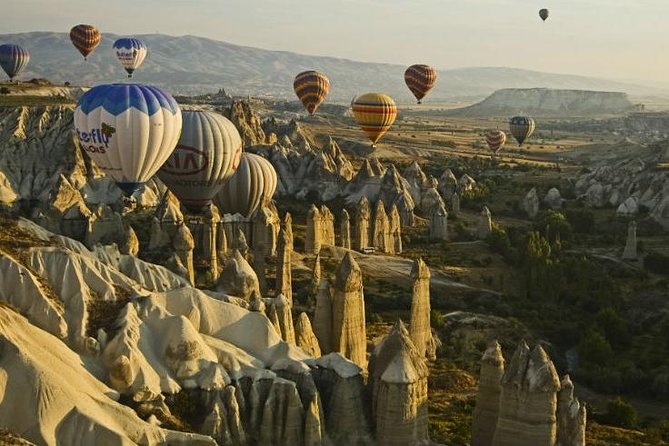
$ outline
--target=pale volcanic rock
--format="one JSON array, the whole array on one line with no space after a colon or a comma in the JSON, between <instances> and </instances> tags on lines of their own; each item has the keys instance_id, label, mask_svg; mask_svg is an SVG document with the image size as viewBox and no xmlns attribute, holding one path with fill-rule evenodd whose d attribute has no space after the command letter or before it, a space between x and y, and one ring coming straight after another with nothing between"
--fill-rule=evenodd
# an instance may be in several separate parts
<instances>
[{"instance_id":1,"label":"pale volcanic rock","mask_svg":"<svg viewBox=\"0 0 669 446\"><path fill-rule=\"evenodd\" d=\"M256 211L251 217L252 234L252 243L254 252L261 252L268 256L272 256L276 254L277 239L280 228L280 221L278 213L269 207L263 206Z\"/></svg>"},{"instance_id":2,"label":"pale volcanic rock","mask_svg":"<svg viewBox=\"0 0 669 446\"><path fill-rule=\"evenodd\" d=\"M89 218L88 227L86 235L86 245L91 247L98 243L106 244L115 242L118 243L124 239L126 231L121 215L115 212L108 205L101 204Z\"/></svg>"},{"instance_id":3,"label":"pale volcanic rock","mask_svg":"<svg viewBox=\"0 0 669 446\"><path fill-rule=\"evenodd\" d=\"M424 214L429 215L433 210L446 205L435 187L428 188L424 193L423 192L420 208Z\"/></svg>"},{"instance_id":4,"label":"pale volcanic rock","mask_svg":"<svg viewBox=\"0 0 669 446\"><path fill-rule=\"evenodd\" d=\"M256 291L253 291L250 298L249 303L249 310L255 312L265 313L266 309L266 305L260 294Z\"/></svg>"},{"instance_id":5,"label":"pale volcanic rock","mask_svg":"<svg viewBox=\"0 0 669 446\"><path fill-rule=\"evenodd\" d=\"M411 316L409 330L411 340L421 355L432 360L436 359L436 353L432 339L432 334L430 320L431 307L430 304L430 279L431 275L429 269L423 260L419 258L413 262L411 273L412 287L411 310Z\"/></svg>"},{"instance_id":6,"label":"pale volcanic rock","mask_svg":"<svg viewBox=\"0 0 669 446\"><path fill-rule=\"evenodd\" d=\"M561 389L558 394L557 407L557 439L556 446L585 446L586 442L586 421L587 415L585 405L580 403L578 399L574 397L574 386L570 379L569 375L566 375L561 382Z\"/></svg>"},{"instance_id":7,"label":"pale volcanic rock","mask_svg":"<svg viewBox=\"0 0 669 446\"><path fill-rule=\"evenodd\" d=\"M442 206L432 211L430 216L428 228L428 235L430 239L439 240L448 240L448 213L445 208Z\"/></svg>"},{"instance_id":8,"label":"pale volcanic rock","mask_svg":"<svg viewBox=\"0 0 669 446\"><path fill-rule=\"evenodd\" d=\"M488 346L481 360L481 367L479 385L473 417L471 446L491 446L496 428L498 419L501 390L501 380L504 374L504 358L502 354L501 347L497 341L492 341Z\"/></svg>"},{"instance_id":9,"label":"pale volcanic rock","mask_svg":"<svg viewBox=\"0 0 669 446\"><path fill-rule=\"evenodd\" d=\"M124 254L128 255L137 256L139 249L139 241L135 232L133 228L129 224L126 228L125 235L123 239L119 245L119 250Z\"/></svg>"},{"instance_id":10,"label":"pale volcanic rock","mask_svg":"<svg viewBox=\"0 0 669 446\"><path fill-rule=\"evenodd\" d=\"M292 223L292 216L290 212L286 212L283 219L282 225L286 235L286 241L291 250L295 249L293 245L294 241Z\"/></svg>"},{"instance_id":11,"label":"pale volcanic rock","mask_svg":"<svg viewBox=\"0 0 669 446\"><path fill-rule=\"evenodd\" d=\"M160 221L163 226L163 229L168 233L170 237L174 237L177 231L177 229L184 221L184 216L180 208L180 203L175 195L168 190L164 194L159 203L154 214L156 218Z\"/></svg>"},{"instance_id":12,"label":"pale volcanic rock","mask_svg":"<svg viewBox=\"0 0 669 446\"><path fill-rule=\"evenodd\" d=\"M633 216L639 214L639 208L637 199L634 197L629 197L621 203L616 210L616 214L620 216Z\"/></svg>"},{"instance_id":13,"label":"pale volcanic rock","mask_svg":"<svg viewBox=\"0 0 669 446\"><path fill-rule=\"evenodd\" d=\"M384 176L387 170L387 168L382 164L378 158L374 157L373 159L372 157L370 164L371 168L375 175L380 176Z\"/></svg>"},{"instance_id":14,"label":"pale volcanic rock","mask_svg":"<svg viewBox=\"0 0 669 446\"><path fill-rule=\"evenodd\" d=\"M237 228L236 237L233 239L232 248L237 251L245 258L248 256L249 250L249 245L246 236L244 232L241 228Z\"/></svg>"},{"instance_id":15,"label":"pale volcanic rock","mask_svg":"<svg viewBox=\"0 0 669 446\"><path fill-rule=\"evenodd\" d=\"M339 229L340 239L340 246L345 249L351 249L352 246L351 241L351 232L350 217L348 211L343 208L341 216Z\"/></svg>"},{"instance_id":16,"label":"pale volcanic rock","mask_svg":"<svg viewBox=\"0 0 669 446\"><path fill-rule=\"evenodd\" d=\"M390 229L390 233L392 246L392 251L396 254L401 254L403 250L401 230L401 218L397 207L394 203L389 214Z\"/></svg>"},{"instance_id":17,"label":"pale volcanic rock","mask_svg":"<svg viewBox=\"0 0 669 446\"><path fill-rule=\"evenodd\" d=\"M605 203L605 199L604 197L605 193L605 189L603 185L599 183L595 183L590 186L582 197L584 200L587 206L592 207L599 208L603 207Z\"/></svg>"},{"instance_id":18,"label":"pale volcanic rock","mask_svg":"<svg viewBox=\"0 0 669 446\"><path fill-rule=\"evenodd\" d=\"M335 237L334 220L334 216L328 207L323 204L320 208L320 214L321 222L320 226L321 234L321 245L335 246Z\"/></svg>"},{"instance_id":19,"label":"pale volcanic rock","mask_svg":"<svg viewBox=\"0 0 669 446\"><path fill-rule=\"evenodd\" d=\"M541 346L536 346L531 352L526 343L522 342L519 346L509 364L502 379L502 392L500 398L500 408L497 427L492 446L553 446L556 441L557 426L556 421L557 393L560 389L560 381L554 366Z\"/></svg>"},{"instance_id":20,"label":"pale volcanic rock","mask_svg":"<svg viewBox=\"0 0 669 446\"><path fill-rule=\"evenodd\" d=\"M246 444L246 434L242 425L240 411L235 394L236 390L234 386L227 386L221 393L217 392L208 414L200 428L200 432L214 438L219 446L233 446ZM223 398L220 397L222 392Z\"/></svg>"},{"instance_id":21,"label":"pale volcanic rock","mask_svg":"<svg viewBox=\"0 0 669 446\"><path fill-rule=\"evenodd\" d=\"M320 251L321 245L322 230L321 225L321 215L320 211L313 203L308 212L307 219L305 245L305 252L308 254L316 254Z\"/></svg>"},{"instance_id":22,"label":"pale volcanic rock","mask_svg":"<svg viewBox=\"0 0 669 446\"><path fill-rule=\"evenodd\" d=\"M81 195L86 203L91 206L103 204L110 205L118 204L123 198L123 194L111 177L89 178L80 190Z\"/></svg>"},{"instance_id":23,"label":"pale volcanic rock","mask_svg":"<svg viewBox=\"0 0 669 446\"><path fill-rule=\"evenodd\" d=\"M471 176L467 174L463 174L458 181L458 192L460 193L471 190L476 186L477 182Z\"/></svg>"},{"instance_id":24,"label":"pale volcanic rock","mask_svg":"<svg viewBox=\"0 0 669 446\"><path fill-rule=\"evenodd\" d=\"M317 339L312 329L311 323L306 313L302 312L299 316L295 325L295 344L299 347L308 355L317 358L321 356L321 350Z\"/></svg>"},{"instance_id":25,"label":"pale volcanic rock","mask_svg":"<svg viewBox=\"0 0 669 446\"><path fill-rule=\"evenodd\" d=\"M332 320L332 292L330 284L327 280L321 280L316 297L316 306L314 316L314 322L313 327L315 336L318 340L321 352L325 354L332 352Z\"/></svg>"},{"instance_id":26,"label":"pale volcanic rock","mask_svg":"<svg viewBox=\"0 0 669 446\"><path fill-rule=\"evenodd\" d=\"M433 185L418 163L415 160L410 166L406 168L402 174L407 183L407 189L411 195L414 202L422 209L422 200L424 195Z\"/></svg>"},{"instance_id":27,"label":"pale volcanic rock","mask_svg":"<svg viewBox=\"0 0 669 446\"><path fill-rule=\"evenodd\" d=\"M398 321L388 335L379 343L370 357L369 372L372 389L372 418L375 425L376 441L380 444L391 446L430 445L428 430L427 398L429 369L423 356L414 345L402 322Z\"/></svg>"},{"instance_id":28,"label":"pale volcanic rock","mask_svg":"<svg viewBox=\"0 0 669 446\"><path fill-rule=\"evenodd\" d=\"M216 245L218 259L223 258L228 251L229 250L228 243L227 235L221 224L219 222L219 226L217 230Z\"/></svg>"},{"instance_id":29,"label":"pale volcanic rock","mask_svg":"<svg viewBox=\"0 0 669 446\"><path fill-rule=\"evenodd\" d=\"M446 169L439 178L439 184L438 189L444 199L450 200L454 193L456 193L458 184L457 179L451 170L452 169Z\"/></svg>"},{"instance_id":30,"label":"pale volcanic rock","mask_svg":"<svg viewBox=\"0 0 669 446\"><path fill-rule=\"evenodd\" d=\"M361 270L350 252L347 252L337 269L332 302L332 351L338 352L358 365L362 368L366 368L367 363L366 352L366 330L364 296Z\"/></svg>"},{"instance_id":31,"label":"pale volcanic rock","mask_svg":"<svg viewBox=\"0 0 669 446\"><path fill-rule=\"evenodd\" d=\"M667 193L651 212L650 217L659 224L666 230L669 230L669 193Z\"/></svg>"},{"instance_id":32,"label":"pale volcanic rock","mask_svg":"<svg viewBox=\"0 0 669 446\"><path fill-rule=\"evenodd\" d=\"M492 230L492 226L491 213L488 207L484 206L479 216L477 230L477 235L478 239L483 240L487 238L490 234Z\"/></svg>"},{"instance_id":33,"label":"pale volcanic rock","mask_svg":"<svg viewBox=\"0 0 669 446\"><path fill-rule=\"evenodd\" d=\"M260 293L258 278L254 270L238 250L235 250L230 258L226 261L218 281L217 291L240 297L248 300L254 291Z\"/></svg>"},{"instance_id":34,"label":"pale volcanic rock","mask_svg":"<svg viewBox=\"0 0 669 446\"><path fill-rule=\"evenodd\" d=\"M171 240L170 236L167 232L163 230L162 225L159 219L153 216L151 223L150 238L148 250L160 250L169 247L171 244Z\"/></svg>"},{"instance_id":35,"label":"pale volcanic rock","mask_svg":"<svg viewBox=\"0 0 669 446\"><path fill-rule=\"evenodd\" d=\"M386 253L392 252L393 244L390 235L390 223L383 203L380 199L376 205L372 222L372 241L371 245L375 247L379 252Z\"/></svg>"},{"instance_id":36,"label":"pale volcanic rock","mask_svg":"<svg viewBox=\"0 0 669 446\"><path fill-rule=\"evenodd\" d=\"M557 210L562 208L563 199L562 198L559 189L553 187L553 188L549 189L543 201L546 206L554 210Z\"/></svg>"},{"instance_id":37,"label":"pale volcanic rock","mask_svg":"<svg viewBox=\"0 0 669 446\"><path fill-rule=\"evenodd\" d=\"M285 230L281 230L279 235L277 256L276 279L276 285L275 287L277 294L281 294L292 304L293 297L292 290L292 270L291 263L292 251L287 239L288 238Z\"/></svg>"},{"instance_id":38,"label":"pale volcanic rock","mask_svg":"<svg viewBox=\"0 0 669 446\"><path fill-rule=\"evenodd\" d=\"M321 281L322 276L321 265L321 259L320 254L321 253L317 254L314 262L314 266L312 270L312 285L317 288L319 285Z\"/></svg>"},{"instance_id":39,"label":"pale volcanic rock","mask_svg":"<svg viewBox=\"0 0 669 446\"><path fill-rule=\"evenodd\" d=\"M369 202L365 196L363 196L358 203L355 216L354 239L354 249L361 251L370 245L369 241L370 227L370 206Z\"/></svg>"},{"instance_id":40,"label":"pale volcanic rock","mask_svg":"<svg viewBox=\"0 0 669 446\"><path fill-rule=\"evenodd\" d=\"M623 251L622 258L624 260L635 260L638 258L637 247L637 224L634 220L629 223L628 228L626 243Z\"/></svg>"},{"instance_id":41,"label":"pale volcanic rock","mask_svg":"<svg viewBox=\"0 0 669 446\"><path fill-rule=\"evenodd\" d=\"M265 256L263 252L255 252L253 256L253 262L252 266L255 273L258 279L260 293L264 295L267 291L267 279L266 268L267 270L266 260Z\"/></svg>"},{"instance_id":42,"label":"pale volcanic rock","mask_svg":"<svg viewBox=\"0 0 669 446\"><path fill-rule=\"evenodd\" d=\"M232 122L239 131L245 147L258 145L266 143L266 136L261 124L260 119L247 101L234 101L230 108L224 111L224 115Z\"/></svg>"},{"instance_id":43,"label":"pale volcanic rock","mask_svg":"<svg viewBox=\"0 0 669 446\"><path fill-rule=\"evenodd\" d=\"M181 223L178 227L175 235L172 241L175 252L188 272L188 279L190 284L194 284L194 279L195 275L194 271L193 252L195 246L195 242L191 233L187 226L185 224Z\"/></svg>"},{"instance_id":44,"label":"pale volcanic rock","mask_svg":"<svg viewBox=\"0 0 669 446\"><path fill-rule=\"evenodd\" d=\"M303 428L305 412L299 393L294 382L278 378L272 382L267 398L263 405L257 428L259 444L278 446L290 446L303 444L304 433Z\"/></svg>"},{"instance_id":45,"label":"pale volcanic rock","mask_svg":"<svg viewBox=\"0 0 669 446\"><path fill-rule=\"evenodd\" d=\"M281 337L284 341L295 346L295 329L293 324L292 311L292 306L290 301L283 294L279 294L277 297L271 300L271 307L276 313L278 326Z\"/></svg>"},{"instance_id":46,"label":"pale volcanic rock","mask_svg":"<svg viewBox=\"0 0 669 446\"><path fill-rule=\"evenodd\" d=\"M397 206L402 220L402 224L406 226L413 226L414 222L414 212L415 204L413 199L407 189L406 181L399 174L393 164L386 171L383 177L379 194L379 199L383 201L385 206L390 207L394 202Z\"/></svg>"},{"instance_id":47,"label":"pale volcanic rock","mask_svg":"<svg viewBox=\"0 0 669 446\"><path fill-rule=\"evenodd\" d=\"M535 186L526 194L522 202L523 211L524 210L528 217L532 219L536 217L539 211L540 205L540 201Z\"/></svg>"},{"instance_id":48,"label":"pale volcanic rock","mask_svg":"<svg viewBox=\"0 0 669 446\"><path fill-rule=\"evenodd\" d=\"M460 198L458 193L457 192L452 195L451 202L451 212L455 215L457 215L460 211Z\"/></svg>"}]
</instances>

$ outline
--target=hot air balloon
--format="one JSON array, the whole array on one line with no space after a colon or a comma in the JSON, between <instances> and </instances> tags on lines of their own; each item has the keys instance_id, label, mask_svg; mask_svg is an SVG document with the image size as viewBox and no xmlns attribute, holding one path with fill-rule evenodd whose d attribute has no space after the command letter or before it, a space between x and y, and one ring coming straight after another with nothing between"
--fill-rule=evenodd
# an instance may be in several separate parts
<instances>
[{"instance_id":1,"label":"hot air balloon","mask_svg":"<svg viewBox=\"0 0 669 446\"><path fill-rule=\"evenodd\" d=\"M408 87L417 99L418 104L420 104L425 95L436 85L437 73L435 69L427 65L418 64L408 67L404 74L405 82Z\"/></svg>"},{"instance_id":2,"label":"hot air balloon","mask_svg":"<svg viewBox=\"0 0 669 446\"><path fill-rule=\"evenodd\" d=\"M495 154L499 152L504 145L506 141L506 135L503 131L499 130L490 130L486 135L486 141L489 148Z\"/></svg>"},{"instance_id":3,"label":"hot air balloon","mask_svg":"<svg viewBox=\"0 0 669 446\"><path fill-rule=\"evenodd\" d=\"M367 93L356 98L351 104L354 119L366 134L372 143L373 149L376 144L392 125L396 118L397 112L397 108L393 99L387 95L379 93Z\"/></svg>"},{"instance_id":4,"label":"hot air balloon","mask_svg":"<svg viewBox=\"0 0 669 446\"><path fill-rule=\"evenodd\" d=\"M524 141L532 135L535 129L535 121L529 117L521 116L512 117L509 124L511 133L518 142L519 146L523 144Z\"/></svg>"},{"instance_id":5,"label":"hot air balloon","mask_svg":"<svg viewBox=\"0 0 669 446\"><path fill-rule=\"evenodd\" d=\"M182 112L183 124L182 132L177 145L167 161L158 172L158 176L179 199L182 203L192 210L200 210L207 206L239 165L242 151L242 139L234 124L222 115L208 111L186 111Z\"/></svg>"},{"instance_id":6,"label":"hot air balloon","mask_svg":"<svg viewBox=\"0 0 669 446\"><path fill-rule=\"evenodd\" d=\"M30 56L27 50L18 45L12 44L0 45L0 65L12 81L19 73L23 70L30 60Z\"/></svg>"},{"instance_id":7,"label":"hot air balloon","mask_svg":"<svg viewBox=\"0 0 669 446\"><path fill-rule=\"evenodd\" d=\"M124 68L128 74L128 78L132 78L134 72L143 62L147 54L148 50L146 46L141 40L133 38L122 38L115 41L113 48L116 56L119 62Z\"/></svg>"},{"instance_id":8,"label":"hot air balloon","mask_svg":"<svg viewBox=\"0 0 669 446\"><path fill-rule=\"evenodd\" d=\"M70 38L73 45L77 48L86 61L88 55L94 51L94 49L98 47L102 38L100 32L92 25L80 24L73 27L70 32Z\"/></svg>"},{"instance_id":9,"label":"hot air balloon","mask_svg":"<svg viewBox=\"0 0 669 446\"><path fill-rule=\"evenodd\" d=\"M216 205L222 213L231 214L239 213L245 217L249 217L259 208L270 201L277 186L277 174L271 163L261 156L249 153L242 153L240 164L235 172L223 186L214 199Z\"/></svg>"},{"instance_id":10,"label":"hot air balloon","mask_svg":"<svg viewBox=\"0 0 669 446\"><path fill-rule=\"evenodd\" d=\"M328 77L324 74L317 71L310 70L299 73L295 78L293 85L295 93L309 113L313 114L326 97L329 91L330 85Z\"/></svg>"},{"instance_id":11,"label":"hot air balloon","mask_svg":"<svg viewBox=\"0 0 669 446\"><path fill-rule=\"evenodd\" d=\"M113 179L126 194L130 195L153 176L169 157L178 142L182 126L182 115L178 105L172 96L156 87L139 84L102 84L94 87L81 96L77 104L74 115L74 126L79 147L95 162L97 166Z\"/></svg>"},{"instance_id":12,"label":"hot air balloon","mask_svg":"<svg viewBox=\"0 0 669 446\"><path fill-rule=\"evenodd\" d=\"M549 17L549 10L545 8L544 8L539 11L539 15L543 22L544 21Z\"/></svg>"}]
</instances>

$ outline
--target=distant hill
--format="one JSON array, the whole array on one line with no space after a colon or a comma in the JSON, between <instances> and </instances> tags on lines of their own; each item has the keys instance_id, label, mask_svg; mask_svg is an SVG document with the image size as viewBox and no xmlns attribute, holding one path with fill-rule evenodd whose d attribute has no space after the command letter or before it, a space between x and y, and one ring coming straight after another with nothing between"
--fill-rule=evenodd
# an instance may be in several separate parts
<instances>
[{"instance_id":1,"label":"distant hill","mask_svg":"<svg viewBox=\"0 0 669 446\"><path fill-rule=\"evenodd\" d=\"M305 69L318 69L327 73L332 81L330 100L347 104L355 94L371 91L384 91L402 103L412 102L413 98L404 85L403 74L405 67L398 65L360 62L336 58L303 55L284 51L273 51L241 46L200 37L151 34L137 36L146 42L149 48L149 56L135 77L137 82L147 82L168 88L173 94L191 94L214 93L222 86L233 95L249 95L293 99L292 82L294 75ZM465 68L439 71L437 85L427 98L427 103L461 98L480 99L501 88L529 88L536 87L570 89L618 91L638 95L669 94L666 90L634 84L571 75L551 74L511 68ZM68 81L75 85L84 85L125 80L125 74L114 58L111 47L117 35L105 34L101 45L87 62L83 61L78 52L72 47L67 33L34 32L0 35L0 43L11 42L20 44L31 52L31 61L21 79L44 77L56 82Z\"/></svg>"},{"instance_id":2,"label":"distant hill","mask_svg":"<svg viewBox=\"0 0 669 446\"><path fill-rule=\"evenodd\" d=\"M563 116L567 117L580 116L613 115L624 114L635 110L634 106L629 100L627 94L618 92L534 88L530 89L506 89L498 90L482 101L468 107L452 110L448 114L454 116L480 117L497 116L507 116L521 114L525 114L533 116Z\"/></svg>"}]
</instances>

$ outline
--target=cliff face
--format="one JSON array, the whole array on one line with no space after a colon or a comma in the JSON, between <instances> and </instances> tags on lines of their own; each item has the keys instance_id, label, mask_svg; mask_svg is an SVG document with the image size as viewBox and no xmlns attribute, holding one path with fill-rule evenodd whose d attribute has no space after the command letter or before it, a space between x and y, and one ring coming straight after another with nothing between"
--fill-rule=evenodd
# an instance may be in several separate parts
<instances>
[{"instance_id":1,"label":"cliff face","mask_svg":"<svg viewBox=\"0 0 669 446\"><path fill-rule=\"evenodd\" d=\"M634 111L634 107L625 93L581 90L564 90L540 88L533 88L529 89L506 89L498 90L482 101L469 107L455 110L448 114L456 116L512 116L520 112L534 116L583 116L623 114Z\"/></svg>"}]
</instances>

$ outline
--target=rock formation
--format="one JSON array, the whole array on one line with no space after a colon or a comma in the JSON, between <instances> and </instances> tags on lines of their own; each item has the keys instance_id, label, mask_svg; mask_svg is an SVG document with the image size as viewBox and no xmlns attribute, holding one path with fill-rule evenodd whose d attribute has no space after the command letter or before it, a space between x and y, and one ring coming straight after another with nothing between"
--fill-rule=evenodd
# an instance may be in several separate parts
<instances>
[{"instance_id":1,"label":"rock formation","mask_svg":"<svg viewBox=\"0 0 669 446\"><path fill-rule=\"evenodd\" d=\"M455 215L457 215L460 211L460 199L458 194L457 192L452 195L451 202L451 212Z\"/></svg>"},{"instance_id":2,"label":"rock formation","mask_svg":"<svg viewBox=\"0 0 669 446\"><path fill-rule=\"evenodd\" d=\"M129 225L127 225L125 236L119 245L119 249L122 254L137 256L139 249L139 241L135 232L133 228Z\"/></svg>"},{"instance_id":3,"label":"rock formation","mask_svg":"<svg viewBox=\"0 0 669 446\"><path fill-rule=\"evenodd\" d=\"M428 433L428 417L427 398L429 369L422 354L414 346L404 325L399 320L391 331L376 347L370 358L369 372L372 389L372 417L378 444L393 446L426 446L431 444Z\"/></svg>"},{"instance_id":4,"label":"rock formation","mask_svg":"<svg viewBox=\"0 0 669 446\"><path fill-rule=\"evenodd\" d=\"M217 290L238 297L249 300L254 291L260 294L260 289L257 275L246 259L241 254L238 250L234 250L232 256L226 260L222 271L218 281Z\"/></svg>"},{"instance_id":5,"label":"rock formation","mask_svg":"<svg viewBox=\"0 0 669 446\"><path fill-rule=\"evenodd\" d=\"M365 310L362 277L361 271L351 252L347 252L337 269L332 302L332 351L338 352L364 369L367 365L366 350L366 333Z\"/></svg>"},{"instance_id":6,"label":"rock formation","mask_svg":"<svg viewBox=\"0 0 669 446\"><path fill-rule=\"evenodd\" d=\"M314 333L318 341L322 354L327 354L333 351L332 337L332 324L333 320L332 311L332 292L330 284L327 280L321 280L318 288L318 292L316 296L316 307L314 315L314 323L313 325Z\"/></svg>"},{"instance_id":7,"label":"rock formation","mask_svg":"<svg viewBox=\"0 0 669 446\"><path fill-rule=\"evenodd\" d=\"M492 228L491 213L487 206L484 206L479 216L477 230L477 237L481 240L485 240L491 232Z\"/></svg>"},{"instance_id":8,"label":"rock formation","mask_svg":"<svg viewBox=\"0 0 669 446\"><path fill-rule=\"evenodd\" d=\"M237 232L234 239L233 238L232 249L237 251L245 258L249 255L249 245L246 236L244 232L241 228L238 228Z\"/></svg>"},{"instance_id":9,"label":"rock formation","mask_svg":"<svg viewBox=\"0 0 669 446\"><path fill-rule=\"evenodd\" d=\"M362 251L369 246L370 220L370 207L369 202L365 196L362 196L357 206L355 218L354 249Z\"/></svg>"},{"instance_id":10,"label":"rock formation","mask_svg":"<svg viewBox=\"0 0 669 446\"><path fill-rule=\"evenodd\" d=\"M305 253L310 254L316 254L320 251L321 245L321 237L323 232L321 226L321 215L320 211L313 203L307 215L307 219L305 243Z\"/></svg>"},{"instance_id":11,"label":"rock formation","mask_svg":"<svg viewBox=\"0 0 669 446\"><path fill-rule=\"evenodd\" d=\"M554 210L562 209L562 203L563 201L560 192L557 188L553 187L553 188L549 189L545 197L544 198L544 202L546 206Z\"/></svg>"},{"instance_id":12,"label":"rock formation","mask_svg":"<svg viewBox=\"0 0 669 446\"><path fill-rule=\"evenodd\" d=\"M294 250L294 246L293 243L294 241L292 223L292 216L290 212L286 212L283 219L283 228L285 232L286 236L286 241L291 250Z\"/></svg>"},{"instance_id":13,"label":"rock formation","mask_svg":"<svg viewBox=\"0 0 669 446\"><path fill-rule=\"evenodd\" d=\"M554 446L556 441L557 425L556 417L557 401L557 393L560 389L560 380L552 363L541 346L537 346L531 351L524 341L519 346L509 364L502 379L502 390L500 398L500 407L497 426L492 444L494 446Z\"/></svg>"},{"instance_id":14,"label":"rock formation","mask_svg":"<svg viewBox=\"0 0 669 446\"><path fill-rule=\"evenodd\" d=\"M502 354L501 347L497 341L491 341L481 360L481 367L479 385L473 417L472 430L471 446L491 446L497 425L500 406L501 382L504 373L504 358Z\"/></svg>"},{"instance_id":15,"label":"rock formation","mask_svg":"<svg viewBox=\"0 0 669 446\"><path fill-rule=\"evenodd\" d=\"M428 235L430 239L437 240L448 240L448 214L445 208L442 206L432 211L434 212L430 215L428 230Z\"/></svg>"},{"instance_id":16,"label":"rock formation","mask_svg":"<svg viewBox=\"0 0 669 446\"><path fill-rule=\"evenodd\" d=\"M346 249L351 249L351 241L350 218L349 213L345 208L342 211L339 229L340 235L340 246Z\"/></svg>"},{"instance_id":17,"label":"rock formation","mask_svg":"<svg viewBox=\"0 0 669 446\"><path fill-rule=\"evenodd\" d=\"M616 215L624 217L628 217L636 215L639 213L639 208L638 201L636 197L629 197L621 203L616 210Z\"/></svg>"},{"instance_id":18,"label":"rock formation","mask_svg":"<svg viewBox=\"0 0 669 446\"><path fill-rule=\"evenodd\" d=\"M334 216L328 207L323 204L320 209L321 225L320 223L321 235L321 244L324 245L335 246L335 237L334 220Z\"/></svg>"},{"instance_id":19,"label":"rock formation","mask_svg":"<svg viewBox=\"0 0 669 446\"><path fill-rule=\"evenodd\" d=\"M374 246L378 252L387 253L392 252L393 244L390 235L390 223L383 203L380 199L376 205L373 219L372 232L372 246Z\"/></svg>"},{"instance_id":20,"label":"rock formation","mask_svg":"<svg viewBox=\"0 0 669 446\"><path fill-rule=\"evenodd\" d=\"M267 256L272 256L276 254L277 239L280 228L280 220L277 212L266 206L257 209L251 217L252 237L251 236L253 252L262 252Z\"/></svg>"},{"instance_id":21,"label":"rock formation","mask_svg":"<svg viewBox=\"0 0 669 446\"><path fill-rule=\"evenodd\" d=\"M321 253L317 254L314 262L314 266L312 270L312 286L317 290L322 278L321 263L321 259L320 254Z\"/></svg>"},{"instance_id":22,"label":"rock formation","mask_svg":"<svg viewBox=\"0 0 669 446\"><path fill-rule=\"evenodd\" d=\"M125 239L126 231L121 215L113 211L107 204L100 204L96 210L90 217L88 223L88 227L86 235L86 244L89 248L94 246L99 243L116 243L118 244Z\"/></svg>"},{"instance_id":23,"label":"rock formation","mask_svg":"<svg viewBox=\"0 0 669 446\"><path fill-rule=\"evenodd\" d=\"M188 274L188 279L191 284L194 284L193 250L195 246L194 240L190 231L184 223L182 223L178 226L176 234L173 240L173 246L179 259L186 269Z\"/></svg>"},{"instance_id":24,"label":"rock formation","mask_svg":"<svg viewBox=\"0 0 669 446\"><path fill-rule=\"evenodd\" d=\"M299 347L308 355L317 358L321 356L321 350L317 339L312 329L311 323L306 313L301 312L295 325L295 344Z\"/></svg>"},{"instance_id":25,"label":"rock formation","mask_svg":"<svg viewBox=\"0 0 669 446\"><path fill-rule=\"evenodd\" d=\"M586 407L580 403L578 399L574 397L574 386L570 379L569 375L566 375L561 382L561 389L558 394L557 407L557 439L556 446L585 446L586 428Z\"/></svg>"},{"instance_id":26,"label":"rock formation","mask_svg":"<svg viewBox=\"0 0 669 446\"><path fill-rule=\"evenodd\" d=\"M409 329L410 337L414 345L420 354L425 357L432 360L436 359L436 353L435 344L432 338L432 334L430 320L431 313L430 298L430 270L421 258L413 262L411 274L412 281L411 316Z\"/></svg>"},{"instance_id":27,"label":"rock formation","mask_svg":"<svg viewBox=\"0 0 669 446\"><path fill-rule=\"evenodd\" d=\"M451 170L452 169L446 169L442 174L439 179L439 184L438 189L444 199L450 201L454 193L456 193L457 187L457 179Z\"/></svg>"},{"instance_id":28,"label":"rock formation","mask_svg":"<svg viewBox=\"0 0 669 446\"><path fill-rule=\"evenodd\" d=\"M292 304L292 262L291 264L292 253L289 245L288 244L286 231L282 229L279 235L276 274L276 285L275 287L277 295L281 294Z\"/></svg>"},{"instance_id":29,"label":"rock formation","mask_svg":"<svg viewBox=\"0 0 669 446\"><path fill-rule=\"evenodd\" d=\"M397 207L394 203L389 214L390 231L391 251L396 254L401 254L403 250L401 227L401 218L398 211Z\"/></svg>"},{"instance_id":30,"label":"rock formation","mask_svg":"<svg viewBox=\"0 0 669 446\"><path fill-rule=\"evenodd\" d=\"M628 226L627 237L625 247L622 256L622 260L636 260L638 256L637 251L637 226L636 221L632 220Z\"/></svg>"},{"instance_id":31,"label":"rock formation","mask_svg":"<svg viewBox=\"0 0 669 446\"><path fill-rule=\"evenodd\" d=\"M534 219L539 211L540 204L538 195L535 186L527 193L522 202L523 209L529 218Z\"/></svg>"},{"instance_id":32,"label":"rock formation","mask_svg":"<svg viewBox=\"0 0 669 446\"><path fill-rule=\"evenodd\" d=\"M279 329L278 331L284 341L295 346L295 329L293 324L292 311L292 304L284 295L280 294L276 298L271 299L270 310L276 314Z\"/></svg>"}]
</instances>

